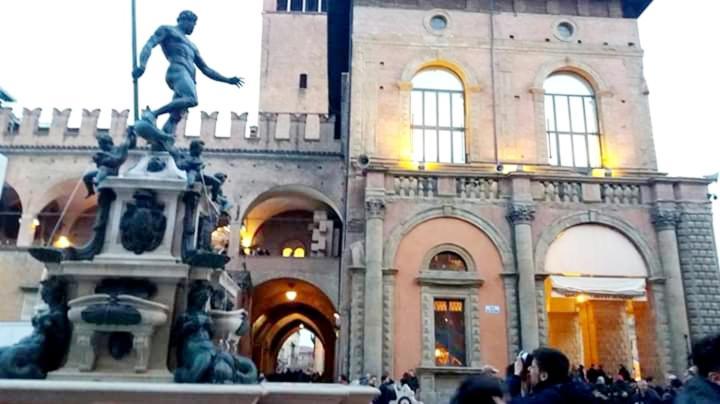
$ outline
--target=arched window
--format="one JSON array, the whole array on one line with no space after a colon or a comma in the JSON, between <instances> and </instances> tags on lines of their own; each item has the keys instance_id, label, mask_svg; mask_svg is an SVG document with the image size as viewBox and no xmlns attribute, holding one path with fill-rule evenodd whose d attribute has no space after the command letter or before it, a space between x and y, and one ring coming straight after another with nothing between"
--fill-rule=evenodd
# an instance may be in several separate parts
<instances>
[{"instance_id":1,"label":"arched window","mask_svg":"<svg viewBox=\"0 0 720 404\"><path fill-rule=\"evenodd\" d=\"M305 258L305 250L304 246L301 242L297 240L293 240L285 243L281 251L282 257Z\"/></svg>"},{"instance_id":2,"label":"arched window","mask_svg":"<svg viewBox=\"0 0 720 404\"><path fill-rule=\"evenodd\" d=\"M465 113L463 84L455 74L446 69L440 68L431 68L419 72L412 80L413 87L411 95L413 158L416 162L465 163Z\"/></svg>"},{"instance_id":3,"label":"arched window","mask_svg":"<svg viewBox=\"0 0 720 404\"><path fill-rule=\"evenodd\" d=\"M430 260L429 266L429 270L463 271L467 271L467 266L465 262L461 256L453 252L446 251L440 253L436 255Z\"/></svg>"},{"instance_id":4,"label":"arched window","mask_svg":"<svg viewBox=\"0 0 720 404\"><path fill-rule=\"evenodd\" d=\"M595 94L589 83L577 75L569 72L559 72L548 77L544 82L545 100L545 118L549 161L551 165L582 168L601 166L601 158L600 137Z\"/></svg>"}]
</instances>

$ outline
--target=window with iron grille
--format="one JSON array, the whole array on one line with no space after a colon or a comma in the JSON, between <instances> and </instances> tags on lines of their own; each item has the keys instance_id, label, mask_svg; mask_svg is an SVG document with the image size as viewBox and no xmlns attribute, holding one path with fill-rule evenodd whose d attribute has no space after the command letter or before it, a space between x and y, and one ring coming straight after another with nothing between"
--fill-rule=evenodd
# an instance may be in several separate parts
<instances>
[{"instance_id":1,"label":"window with iron grille","mask_svg":"<svg viewBox=\"0 0 720 404\"><path fill-rule=\"evenodd\" d=\"M421 71L412 80L413 89L411 95L411 121L413 149L413 160L420 162L465 163L466 159L465 140L465 112L464 91L462 82L455 74L446 69L434 68Z\"/></svg>"},{"instance_id":2,"label":"window with iron grille","mask_svg":"<svg viewBox=\"0 0 720 404\"><path fill-rule=\"evenodd\" d=\"M552 165L579 168L593 168L602 166L600 136L597 113L596 97L592 88L585 80L575 74L567 72L561 72L552 75L546 79L544 84L545 96L545 117L549 163Z\"/></svg>"}]
</instances>

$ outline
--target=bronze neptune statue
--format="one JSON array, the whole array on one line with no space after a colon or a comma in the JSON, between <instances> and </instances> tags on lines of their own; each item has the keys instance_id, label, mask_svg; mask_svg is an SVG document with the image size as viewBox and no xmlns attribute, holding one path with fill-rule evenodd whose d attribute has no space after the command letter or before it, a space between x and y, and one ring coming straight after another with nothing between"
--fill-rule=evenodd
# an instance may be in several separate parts
<instances>
[{"instance_id":1,"label":"bronze neptune statue","mask_svg":"<svg viewBox=\"0 0 720 404\"><path fill-rule=\"evenodd\" d=\"M144 111L142 120L154 124L157 117L163 114L169 114L169 118L163 127L161 133L152 133L144 127L135 127L139 135L146 138L158 148L167 150L171 144L177 124L188 109L198 105L195 77L196 67L204 74L213 80L230 84L240 87L245 83L241 77L225 77L208 66L200 55L196 46L188 39L188 35L192 34L197 21L197 15L187 10L180 13L175 26L160 26L151 37L141 51L139 65L132 73L133 77L137 79L144 73L147 62L154 47L160 45L163 52L169 63L165 78L166 82L173 92L173 99L167 104L153 111L149 110Z\"/></svg>"}]
</instances>

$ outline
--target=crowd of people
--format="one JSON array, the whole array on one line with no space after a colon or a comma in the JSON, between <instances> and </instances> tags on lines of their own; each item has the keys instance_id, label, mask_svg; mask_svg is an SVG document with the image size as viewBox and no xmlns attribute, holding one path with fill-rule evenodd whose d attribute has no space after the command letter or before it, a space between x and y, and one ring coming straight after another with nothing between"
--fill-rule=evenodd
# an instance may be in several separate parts
<instances>
[{"instance_id":1,"label":"crowd of people","mask_svg":"<svg viewBox=\"0 0 720 404\"><path fill-rule=\"evenodd\" d=\"M694 365L683 380L670 375L664 384L657 384L650 380L634 380L626 367L620 366L615 374L609 374L601 367L592 366L586 370L579 366L572 370L567 356L554 348L540 348L530 353L521 353L514 364L509 367L505 378L501 379L496 371L490 370L465 380L457 390L451 404L566 404L576 403L585 404L602 403L625 404L701 404L720 403L720 334L702 339L694 345L692 358Z\"/></svg>"}]
</instances>

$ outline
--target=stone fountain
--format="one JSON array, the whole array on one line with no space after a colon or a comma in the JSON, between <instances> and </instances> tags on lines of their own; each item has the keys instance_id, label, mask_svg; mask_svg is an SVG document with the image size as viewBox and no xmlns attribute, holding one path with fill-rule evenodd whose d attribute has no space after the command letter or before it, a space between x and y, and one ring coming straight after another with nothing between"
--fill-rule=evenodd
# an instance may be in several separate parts
<instances>
[{"instance_id":1,"label":"stone fountain","mask_svg":"<svg viewBox=\"0 0 720 404\"><path fill-rule=\"evenodd\" d=\"M247 313L232 307L240 288L224 269L229 257L212 251L211 232L226 219L230 203L221 190L227 176L221 172L210 176L203 172L203 141L194 140L187 151L174 147L174 128L179 118L196 100L183 99L183 93L190 84L194 90L194 70L177 73L177 58L170 58L169 82L175 94L172 102L156 111L145 110L143 118L128 129L124 141L116 146L108 135L98 135L99 151L92 157L97 168L82 177L89 195L98 194L98 207L91 239L84 246L63 248L35 247L29 253L46 265L41 295L48 308L33 317L33 333L13 346L0 348L0 402L136 402L143 399L182 402L226 401L256 403L286 402L368 403L378 391L372 388L329 385L258 384L257 369L251 360L235 353L239 337L249 329ZM141 63L133 75L139 78L152 48L159 44L171 50L185 44L197 17L186 11L180 14L177 27L161 26L142 52ZM242 79L222 77L202 64L199 69L216 80L241 85ZM134 151L132 162L127 161L140 136L151 147ZM156 116L166 113L170 116L162 130L156 126ZM165 36L156 33L169 29Z\"/></svg>"}]
</instances>

